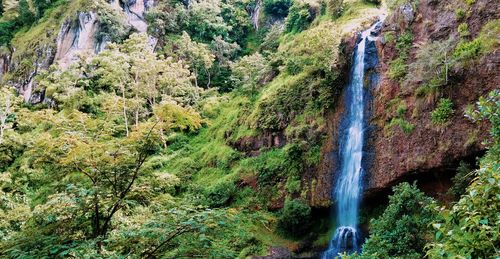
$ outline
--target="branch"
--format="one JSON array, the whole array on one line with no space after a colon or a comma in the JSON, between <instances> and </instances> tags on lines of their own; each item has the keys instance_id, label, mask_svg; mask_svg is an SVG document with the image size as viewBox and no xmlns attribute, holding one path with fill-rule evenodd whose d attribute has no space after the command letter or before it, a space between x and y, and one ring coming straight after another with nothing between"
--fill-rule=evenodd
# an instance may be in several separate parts
<instances>
[{"instance_id":1,"label":"branch","mask_svg":"<svg viewBox=\"0 0 500 259\"><path fill-rule=\"evenodd\" d=\"M102 235L106 234L110 222L113 216L119 209L121 205L121 204L126 196L130 191L134 183L138 176L140 169L144 163L148 156L143 148L139 154L139 156L137 160L136 167L133 174L132 179L124 191L121 192L118 201L112 206L108 215L105 220L105 222L102 229L103 231ZM157 121L151 128L146 136L145 140L149 140L152 132L158 123Z\"/></svg>"}]
</instances>

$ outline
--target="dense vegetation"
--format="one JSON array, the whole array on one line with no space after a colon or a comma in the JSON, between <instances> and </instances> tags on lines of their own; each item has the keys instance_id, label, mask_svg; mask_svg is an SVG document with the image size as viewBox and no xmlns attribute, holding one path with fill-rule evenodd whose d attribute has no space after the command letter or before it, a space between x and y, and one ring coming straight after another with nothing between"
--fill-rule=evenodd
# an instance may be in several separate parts
<instances>
[{"instance_id":1,"label":"dense vegetation","mask_svg":"<svg viewBox=\"0 0 500 259\"><path fill-rule=\"evenodd\" d=\"M392 12L405 1L273 0L254 1L232 0L159 1L145 13L148 33L137 33L107 1L0 0L0 55L14 51L11 58L19 61L0 83L0 258L78 257L91 258L193 258L243 258L254 255L265 255L270 246L299 247L304 239L314 242L316 248L325 248L328 226L315 217L309 195L318 185L307 175L319 166L327 129L327 116L337 106L345 79L343 74L348 64L344 41L352 31L363 27L386 5ZM457 174L452 191L458 202L443 205L406 182L396 186L383 213L370 221L370 233L360 257L440 258L461 255L472 258L498 257L500 170L500 92L492 91L466 113L470 120L491 123L491 140L477 170L463 165ZM401 84L421 83L414 95L435 100L430 119L434 127L445 127L457 112L452 101L441 93L450 73L472 64L476 60L498 48L498 43L488 37L498 31L498 20L485 25L477 37L472 40L466 26L459 26L461 38L425 44L417 51L414 62L409 64L414 37L411 29L392 36L398 56L389 65L388 77ZM56 63L38 72L38 65L55 45L57 33L65 20L75 21L77 13L96 12L99 28L95 35L97 41L110 41L105 50L97 54L82 53L66 70ZM389 135L397 125L408 135L416 127L406 120L407 106L401 99L393 98L390 102L395 112L383 129ZM16 91L25 79L34 80L35 92L45 99L39 103L28 103ZM263 9L259 22L265 26L256 31L248 16L259 3ZM154 36L159 44L152 46L148 35Z\"/></svg>"}]
</instances>

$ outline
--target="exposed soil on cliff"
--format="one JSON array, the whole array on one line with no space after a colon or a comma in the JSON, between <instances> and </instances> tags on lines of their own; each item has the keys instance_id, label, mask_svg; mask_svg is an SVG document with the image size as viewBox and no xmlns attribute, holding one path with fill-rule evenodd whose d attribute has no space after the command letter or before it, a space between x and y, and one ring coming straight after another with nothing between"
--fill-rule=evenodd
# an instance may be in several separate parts
<instances>
[{"instance_id":1,"label":"exposed soil on cliff","mask_svg":"<svg viewBox=\"0 0 500 259\"><path fill-rule=\"evenodd\" d=\"M431 123L431 113L436 106L436 101L417 97L413 92L408 90L411 86L404 85L388 78L387 74L389 62L398 56L394 44L388 43L379 45L381 82L374 92L374 113L371 122L377 126L369 145L373 145L375 150L373 167L369 171L365 195L374 196L397 183L406 180L425 178L430 174L440 178L439 174L454 174L442 168L451 168L461 160L482 152L486 148L480 143L488 137L489 125L484 123L479 125L472 122L463 115L466 107L493 89L499 89L500 50L483 57L474 64L454 73L450 78L450 83L441 91L440 95L453 101L455 113L446 125L438 126ZM420 43L443 39L457 34L457 26L464 21L458 21L455 14L456 7L464 4L458 1L420 1L414 19L402 24L393 16L388 18L384 31L401 31L407 27L413 31L413 46L410 51L409 63L415 60L415 53ZM495 1L482 0L476 3L470 10L471 14L467 20L471 35L477 35L481 27L490 20L499 18L500 14L496 11L499 4ZM387 104L397 97L406 104L407 110L404 115L404 119L416 127L413 131L405 133L397 127L389 134L383 130L393 115L387 108ZM445 191L446 187L442 187L439 181L429 181L424 189Z\"/></svg>"}]
</instances>

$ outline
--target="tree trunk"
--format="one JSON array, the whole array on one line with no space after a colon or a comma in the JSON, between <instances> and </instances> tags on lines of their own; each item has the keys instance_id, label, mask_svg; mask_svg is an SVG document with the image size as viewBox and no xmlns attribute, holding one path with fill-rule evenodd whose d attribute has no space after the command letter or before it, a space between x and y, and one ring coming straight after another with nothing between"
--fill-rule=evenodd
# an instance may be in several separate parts
<instances>
[{"instance_id":1,"label":"tree trunk","mask_svg":"<svg viewBox=\"0 0 500 259\"><path fill-rule=\"evenodd\" d=\"M125 88L122 83L122 92L123 110L123 114L125 123L126 131L126 135L128 138L129 134L128 119L128 117L127 119L126 104L125 92Z\"/></svg>"}]
</instances>

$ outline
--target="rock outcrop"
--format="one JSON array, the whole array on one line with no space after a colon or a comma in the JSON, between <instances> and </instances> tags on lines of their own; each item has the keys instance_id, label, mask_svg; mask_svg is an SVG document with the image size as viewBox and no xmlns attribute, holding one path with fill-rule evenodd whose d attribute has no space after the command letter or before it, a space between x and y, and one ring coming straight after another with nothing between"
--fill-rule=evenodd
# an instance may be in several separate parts
<instances>
[{"instance_id":1,"label":"rock outcrop","mask_svg":"<svg viewBox=\"0 0 500 259\"><path fill-rule=\"evenodd\" d=\"M446 126L434 126L431 121L431 114L437 103L424 101L408 89L412 87L390 79L387 73L390 61L397 57L394 44L381 44L379 48L381 63L379 69L382 76L380 84L373 92L374 98L372 124L376 126L369 143L375 150L373 156L372 165L366 178L365 195L370 196L389 188L402 181L433 177L438 181L439 175L449 173L448 178L452 175L459 161L481 154L485 148L481 143L488 135L489 126L485 124L479 125L473 123L464 116L465 108L493 89L500 89L500 53L499 49L481 58L476 64L456 72L450 80L450 85L444 88L440 96L453 100L455 113ZM489 21L500 17L498 1L478 0L471 8L469 17L464 21L457 21L455 13L457 7L467 8L462 1L438 1L426 0L419 3L415 11L409 6L403 6L387 20L383 33L391 31L403 31L409 29L413 32L413 45L408 63L414 62L417 45L458 36L457 28L460 23L467 22L472 37L477 36L481 27ZM388 123L392 115L387 110L387 105L393 98L398 98L406 104L407 110L403 118L416 127L410 134L398 129L391 134L386 134L383 127ZM426 189L433 189L428 185Z\"/></svg>"},{"instance_id":2,"label":"rock outcrop","mask_svg":"<svg viewBox=\"0 0 500 259\"><path fill-rule=\"evenodd\" d=\"M97 54L104 49L110 40L108 37L99 37L101 26L97 10L89 10L87 11L79 11L76 15L63 20L57 33L52 30L47 29L46 34L42 35L48 39L42 44L34 43L30 47L30 53L20 53L15 47L8 53L0 53L0 80L2 80L7 72L13 73L12 79L9 79L9 83L15 87L20 94L24 96L25 101L34 104L44 102L44 95L43 90L36 89L35 77L40 71L48 69L51 65L57 62L63 70L67 68L78 58L79 53ZM142 32L147 32L147 24L144 18L144 13L153 6L154 0L133 0L129 1L111 0L109 3L113 9L117 10L119 14L123 15L124 21L131 31ZM23 56L29 56L33 64L23 64L23 62L30 62L24 59ZM151 42L152 46L156 44L156 40L152 38Z\"/></svg>"}]
</instances>

